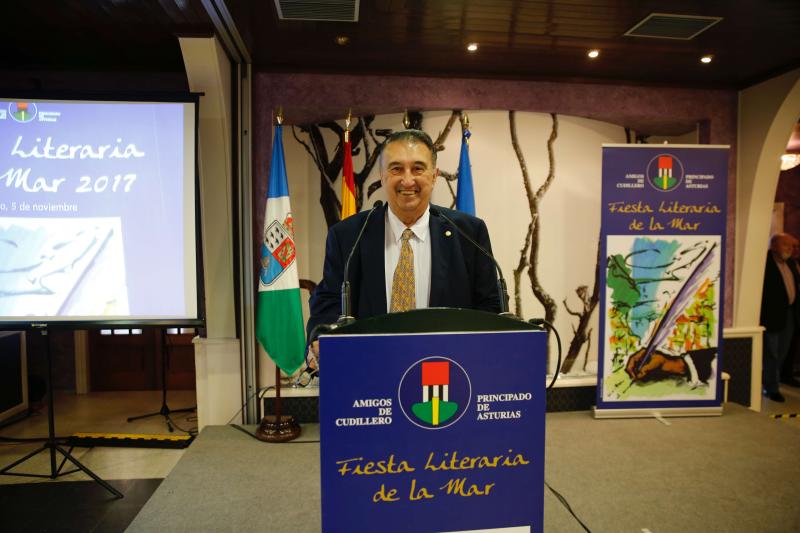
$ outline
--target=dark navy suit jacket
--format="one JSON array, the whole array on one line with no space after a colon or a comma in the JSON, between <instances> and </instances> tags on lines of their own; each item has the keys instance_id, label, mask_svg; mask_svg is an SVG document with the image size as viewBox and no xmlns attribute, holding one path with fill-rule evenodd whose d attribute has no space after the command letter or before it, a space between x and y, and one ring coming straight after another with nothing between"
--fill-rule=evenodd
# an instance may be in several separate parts
<instances>
[{"instance_id":1,"label":"dark navy suit jacket","mask_svg":"<svg viewBox=\"0 0 800 533\"><path fill-rule=\"evenodd\" d=\"M492 261L465 239L445 220L432 212L429 221L431 245L431 279L429 307L445 307L468 308L496 312L500 312L500 297L498 293L496 271ZM368 223L359 246L355 250L349 269L351 288L352 314L357 320L387 313L384 250L386 205L376 209ZM341 287L343 280L345 262L369 211L362 211L332 226L328 232L322 280L310 298L310 316L307 327L309 335L316 325L336 322L341 310ZM487 227L481 219L454 210L433 206L442 212L491 254L491 247Z\"/></svg>"},{"instance_id":2,"label":"dark navy suit jacket","mask_svg":"<svg viewBox=\"0 0 800 533\"><path fill-rule=\"evenodd\" d=\"M787 327L787 311L790 307L789 298L782 275L776 263L771 251L768 251L763 286L760 319L760 324L765 327L767 332L778 332ZM800 316L800 280L796 274L796 270L793 259L789 259L787 263L793 275L796 291L795 301L792 306L796 321Z\"/></svg>"}]
</instances>

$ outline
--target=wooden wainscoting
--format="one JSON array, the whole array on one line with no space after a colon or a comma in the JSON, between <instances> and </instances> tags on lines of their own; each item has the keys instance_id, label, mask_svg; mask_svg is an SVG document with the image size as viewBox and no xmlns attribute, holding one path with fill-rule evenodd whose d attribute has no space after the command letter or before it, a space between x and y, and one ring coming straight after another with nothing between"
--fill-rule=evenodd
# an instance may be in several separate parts
<instances>
[{"instance_id":1,"label":"wooden wainscoting","mask_svg":"<svg viewBox=\"0 0 800 533\"><path fill-rule=\"evenodd\" d=\"M195 333L190 330L169 330L183 332L162 334L162 328L143 328L141 329L93 330L89 332L89 360L90 386L92 391L139 390L156 390L162 387L162 362L166 357L167 373L167 388L175 390L194 390L195 384L194 349L191 341Z\"/></svg>"}]
</instances>

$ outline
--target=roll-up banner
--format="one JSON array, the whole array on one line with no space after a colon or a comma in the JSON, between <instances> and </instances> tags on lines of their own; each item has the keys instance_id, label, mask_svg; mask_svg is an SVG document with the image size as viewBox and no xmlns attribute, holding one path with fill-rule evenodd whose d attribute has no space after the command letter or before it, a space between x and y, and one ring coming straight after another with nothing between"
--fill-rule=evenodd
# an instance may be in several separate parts
<instances>
[{"instance_id":1,"label":"roll-up banner","mask_svg":"<svg viewBox=\"0 0 800 533\"><path fill-rule=\"evenodd\" d=\"M601 243L604 260L601 264L601 289L600 352L596 417L668 415L712 415L721 413L721 375L725 241L729 146L691 145L603 145Z\"/></svg>"}]
</instances>

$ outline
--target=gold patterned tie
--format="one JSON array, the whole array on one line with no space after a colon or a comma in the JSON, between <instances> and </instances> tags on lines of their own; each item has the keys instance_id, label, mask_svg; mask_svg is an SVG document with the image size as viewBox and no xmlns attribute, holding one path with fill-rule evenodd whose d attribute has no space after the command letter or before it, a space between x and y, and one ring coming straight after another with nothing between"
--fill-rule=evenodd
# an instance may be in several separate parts
<instances>
[{"instance_id":1,"label":"gold patterned tie","mask_svg":"<svg viewBox=\"0 0 800 533\"><path fill-rule=\"evenodd\" d=\"M413 235L412 229L405 229L401 237L402 242L400 257L393 278L390 312L399 312L416 309L415 292L414 257L409 240Z\"/></svg>"}]
</instances>

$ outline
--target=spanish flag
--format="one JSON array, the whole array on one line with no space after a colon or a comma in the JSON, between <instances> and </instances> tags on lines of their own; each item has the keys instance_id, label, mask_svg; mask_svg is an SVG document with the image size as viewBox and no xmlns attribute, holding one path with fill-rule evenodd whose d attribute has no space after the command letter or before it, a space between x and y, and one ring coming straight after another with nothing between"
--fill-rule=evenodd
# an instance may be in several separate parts
<instances>
[{"instance_id":1,"label":"spanish flag","mask_svg":"<svg viewBox=\"0 0 800 533\"><path fill-rule=\"evenodd\" d=\"M341 221L356 213L356 204L355 191L351 144L349 134L350 132L346 130L344 134L344 144L343 148L344 152L342 182L341 207Z\"/></svg>"}]
</instances>

